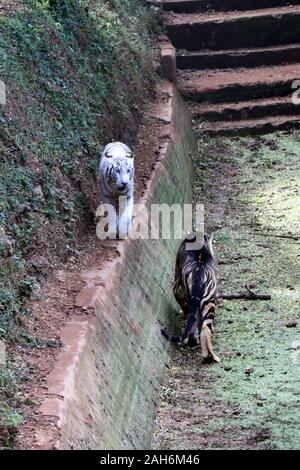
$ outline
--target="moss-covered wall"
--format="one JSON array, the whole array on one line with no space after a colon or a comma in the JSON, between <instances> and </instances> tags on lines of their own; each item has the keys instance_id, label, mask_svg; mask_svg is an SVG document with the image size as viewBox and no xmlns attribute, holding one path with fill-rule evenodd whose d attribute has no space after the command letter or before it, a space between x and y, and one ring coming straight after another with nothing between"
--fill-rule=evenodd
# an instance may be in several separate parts
<instances>
[{"instance_id":1,"label":"moss-covered wall","mask_svg":"<svg viewBox=\"0 0 300 470\"><path fill-rule=\"evenodd\" d=\"M109 449L132 448L146 448L150 443L154 421L154 408L159 384L163 374L168 356L168 349L160 333L160 323L165 324L169 322L175 307L171 288L175 255L179 240L132 240L123 243L124 251L120 261L107 273L108 277L105 288L99 296L96 317L87 344L82 353L73 395L68 404L59 445L60 448L104 448ZM166 150L164 158L158 166L150 185L146 204L155 203L179 203L190 202L192 197L192 154L195 150L195 143L190 124L180 97L173 91L173 98L169 100L172 110L171 134L165 139Z\"/></svg>"}]
</instances>

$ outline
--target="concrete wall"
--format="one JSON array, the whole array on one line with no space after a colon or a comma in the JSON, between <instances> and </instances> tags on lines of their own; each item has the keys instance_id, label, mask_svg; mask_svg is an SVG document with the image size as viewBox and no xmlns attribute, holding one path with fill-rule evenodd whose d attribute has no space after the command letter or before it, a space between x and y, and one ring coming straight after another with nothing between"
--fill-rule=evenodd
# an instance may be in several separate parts
<instances>
[{"instance_id":1,"label":"concrete wall","mask_svg":"<svg viewBox=\"0 0 300 470\"><path fill-rule=\"evenodd\" d=\"M168 357L168 348L160 333L160 324L169 324L175 307L172 290L174 260L179 241L161 240L130 240L116 243L121 256L99 271L88 271L82 274L87 284L77 300L80 305L94 305L96 316L85 320L75 320L65 327L61 338L65 347L52 374L48 380L49 400L42 405L41 411L47 414L51 408L58 417L59 436L55 446L59 448L92 449L141 449L149 447L154 421L155 404L158 390ZM152 176L143 201L148 206L153 203L186 203L192 200L192 155L195 151L196 142L182 101L171 83L164 83L161 90L162 102L153 109L153 115L162 122L160 159ZM42 447L47 446L41 437ZM60 399L54 398L55 393Z\"/></svg>"}]
</instances>

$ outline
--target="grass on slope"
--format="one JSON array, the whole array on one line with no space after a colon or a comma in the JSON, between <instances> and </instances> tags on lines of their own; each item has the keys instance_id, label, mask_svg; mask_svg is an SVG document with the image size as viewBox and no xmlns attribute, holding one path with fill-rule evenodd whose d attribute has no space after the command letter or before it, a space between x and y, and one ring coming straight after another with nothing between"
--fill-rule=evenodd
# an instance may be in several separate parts
<instances>
[{"instance_id":1,"label":"grass on slope","mask_svg":"<svg viewBox=\"0 0 300 470\"><path fill-rule=\"evenodd\" d=\"M7 104L0 107L0 340L32 345L40 341L26 335L26 322L29 314L26 304L28 298L39 296L39 284L57 260L63 259L76 244L76 240L88 230L97 202L96 172L101 148L111 139L122 139L130 144L134 141L142 107L152 93L155 76L155 54L152 37L158 26L149 9L140 0L24 0L20 1L20 8L13 14L0 17L0 79L5 82L7 89ZM5 371L1 368L0 383L0 403L10 403L11 399ZM4 404L0 408L0 425L12 425Z\"/></svg>"}]
</instances>

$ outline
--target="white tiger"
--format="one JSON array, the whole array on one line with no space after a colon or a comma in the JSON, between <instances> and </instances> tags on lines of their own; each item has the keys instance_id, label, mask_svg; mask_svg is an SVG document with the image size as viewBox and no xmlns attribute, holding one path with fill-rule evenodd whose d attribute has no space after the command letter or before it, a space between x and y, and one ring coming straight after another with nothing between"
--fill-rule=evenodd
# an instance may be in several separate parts
<instances>
[{"instance_id":1,"label":"white tiger","mask_svg":"<svg viewBox=\"0 0 300 470\"><path fill-rule=\"evenodd\" d=\"M112 142L105 147L102 153L99 166L100 186L100 193L102 202L113 206L116 211L108 212L108 223L110 228L115 226L115 231L121 239L126 236L132 220L133 208L134 157L132 152L128 146L121 142Z\"/></svg>"}]
</instances>

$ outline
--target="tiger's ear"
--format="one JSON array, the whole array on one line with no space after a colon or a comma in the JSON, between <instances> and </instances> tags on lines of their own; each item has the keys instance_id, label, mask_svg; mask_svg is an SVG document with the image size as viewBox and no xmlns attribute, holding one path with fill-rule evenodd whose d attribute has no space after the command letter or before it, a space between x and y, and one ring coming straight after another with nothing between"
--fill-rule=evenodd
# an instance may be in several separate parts
<instances>
[{"instance_id":1,"label":"tiger's ear","mask_svg":"<svg viewBox=\"0 0 300 470\"><path fill-rule=\"evenodd\" d=\"M107 158L111 158L114 156L108 152L110 151L108 151L105 153L105 157Z\"/></svg>"},{"instance_id":2,"label":"tiger's ear","mask_svg":"<svg viewBox=\"0 0 300 470\"><path fill-rule=\"evenodd\" d=\"M214 237L214 233L211 233L211 234L207 240L207 244L212 256L214 256L213 241Z\"/></svg>"},{"instance_id":3,"label":"tiger's ear","mask_svg":"<svg viewBox=\"0 0 300 470\"><path fill-rule=\"evenodd\" d=\"M214 235L213 231L210 235L207 233L204 234L204 239L207 243L209 240L213 240Z\"/></svg>"}]
</instances>

